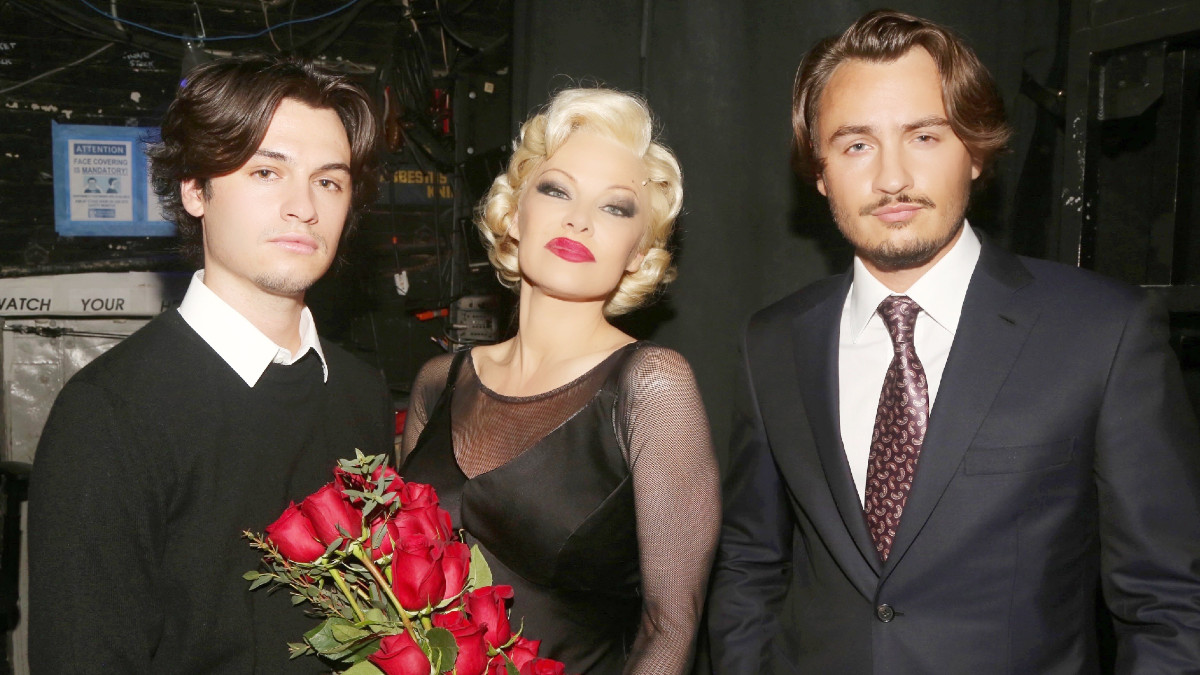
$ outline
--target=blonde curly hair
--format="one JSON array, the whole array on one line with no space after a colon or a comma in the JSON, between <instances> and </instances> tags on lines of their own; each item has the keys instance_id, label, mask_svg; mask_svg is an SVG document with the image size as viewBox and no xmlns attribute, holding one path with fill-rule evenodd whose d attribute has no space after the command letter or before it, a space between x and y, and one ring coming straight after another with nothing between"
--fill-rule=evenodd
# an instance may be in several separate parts
<instances>
[{"instance_id":1,"label":"blonde curly hair","mask_svg":"<svg viewBox=\"0 0 1200 675\"><path fill-rule=\"evenodd\" d=\"M478 209L476 221L492 264L504 286L518 289L522 278L517 255L518 242L509 233L514 213L527 182L542 163L563 145L573 132L584 130L617 142L642 159L648 174L649 224L639 244L638 252L645 254L640 267L632 272L626 272L602 309L609 318L629 312L646 303L660 287L674 279L675 271L667 245L682 202L682 175L677 159L667 147L655 141L653 116L643 100L633 95L604 88L573 88L560 91L537 113L523 124L507 170L496 178Z\"/></svg>"}]
</instances>

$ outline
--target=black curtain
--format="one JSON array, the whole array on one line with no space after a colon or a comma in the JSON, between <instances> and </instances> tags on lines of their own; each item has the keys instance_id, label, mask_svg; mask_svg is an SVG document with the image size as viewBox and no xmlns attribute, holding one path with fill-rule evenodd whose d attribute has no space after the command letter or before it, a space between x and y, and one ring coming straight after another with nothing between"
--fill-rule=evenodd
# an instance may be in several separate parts
<instances>
[{"instance_id":1,"label":"black curtain","mask_svg":"<svg viewBox=\"0 0 1200 675\"><path fill-rule=\"evenodd\" d=\"M661 122L664 141L678 153L684 172L685 200L676 240L680 275L661 302L628 318L622 325L634 334L680 350L693 364L709 411L719 456L723 457L740 326L753 311L820 277L845 268L851 255L834 226L824 199L809 185L796 180L790 169L790 97L795 71L804 53L820 38L843 30L864 13L881 5L865 1L783 2L776 0L599 0L593 1L517 0L514 19L514 119L516 125L554 91L581 83L596 83L644 94ZM969 214L972 224L1005 244L1041 241L1036 234L1048 225L1029 214L1051 213L1053 209L1014 209L1015 193L1038 117L1035 105L1019 93L1023 71L1042 84L1051 74L1058 48L1060 4L1057 0L906 0L889 6L950 25L967 39L998 81L1017 134L1010 154L1002 158L995 180L974 198ZM1043 158L1038 167L1043 198L1049 198L1052 169Z\"/></svg>"}]
</instances>

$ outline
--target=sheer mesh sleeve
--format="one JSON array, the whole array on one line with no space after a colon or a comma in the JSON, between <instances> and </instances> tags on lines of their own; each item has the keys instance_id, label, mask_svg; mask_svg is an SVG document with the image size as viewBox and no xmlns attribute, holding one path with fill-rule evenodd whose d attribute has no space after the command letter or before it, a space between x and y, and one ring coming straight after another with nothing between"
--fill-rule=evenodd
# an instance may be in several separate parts
<instances>
[{"instance_id":1,"label":"sheer mesh sleeve","mask_svg":"<svg viewBox=\"0 0 1200 675\"><path fill-rule=\"evenodd\" d=\"M618 437L624 441L633 478L643 591L642 619L625 673L660 675L687 672L704 599L706 584L719 531L720 505L718 472L706 413L690 366L678 352L651 345L639 350L624 374L618 412Z\"/></svg>"},{"instance_id":2,"label":"sheer mesh sleeve","mask_svg":"<svg viewBox=\"0 0 1200 675\"><path fill-rule=\"evenodd\" d=\"M431 412L445 386L450 366L453 360L454 353L436 356L424 364L415 378L410 396L410 403L405 419L405 425L398 462L402 462L415 445L429 418Z\"/></svg>"}]
</instances>

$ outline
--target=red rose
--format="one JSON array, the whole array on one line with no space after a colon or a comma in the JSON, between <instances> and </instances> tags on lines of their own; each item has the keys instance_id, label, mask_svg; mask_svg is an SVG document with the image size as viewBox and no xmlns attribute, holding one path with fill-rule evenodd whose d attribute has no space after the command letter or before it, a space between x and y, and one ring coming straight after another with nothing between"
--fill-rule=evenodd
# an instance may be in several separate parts
<instances>
[{"instance_id":1,"label":"red rose","mask_svg":"<svg viewBox=\"0 0 1200 675\"><path fill-rule=\"evenodd\" d=\"M470 549L464 544L460 542L451 542L444 545L442 560L442 568L445 580L445 597L452 597L460 593L466 584L469 573Z\"/></svg>"},{"instance_id":2,"label":"red rose","mask_svg":"<svg viewBox=\"0 0 1200 675\"><path fill-rule=\"evenodd\" d=\"M470 632L479 627L467 614L461 611L445 611L432 615L432 621L433 625L444 628L457 636L461 632Z\"/></svg>"},{"instance_id":3,"label":"red rose","mask_svg":"<svg viewBox=\"0 0 1200 675\"><path fill-rule=\"evenodd\" d=\"M484 587L473 591L465 596L465 604L466 610L475 622L487 626L485 638L492 647L499 648L505 645L511 637L511 630L505 600L513 598L513 590L510 585Z\"/></svg>"},{"instance_id":4,"label":"red rose","mask_svg":"<svg viewBox=\"0 0 1200 675\"><path fill-rule=\"evenodd\" d=\"M411 509L407 504L403 505L395 517L396 530L399 537L411 535L418 535L441 541L448 541L451 537L452 528L449 513L435 504Z\"/></svg>"},{"instance_id":5,"label":"red rose","mask_svg":"<svg viewBox=\"0 0 1200 675\"><path fill-rule=\"evenodd\" d=\"M421 611L427 606L436 606L445 598L446 584L446 576L442 568L443 544L419 535L409 535L399 539L393 552L392 565L392 588L402 607L410 611Z\"/></svg>"},{"instance_id":6,"label":"red rose","mask_svg":"<svg viewBox=\"0 0 1200 675\"><path fill-rule=\"evenodd\" d=\"M565 675L565 666L560 662L550 659L537 657L527 662L519 668L520 675Z\"/></svg>"},{"instance_id":7,"label":"red rose","mask_svg":"<svg viewBox=\"0 0 1200 675\"><path fill-rule=\"evenodd\" d=\"M317 560L324 552L326 547L319 542L312 524L301 512L295 504L291 503L281 516L265 529L266 538L273 543L282 555L292 561L309 563Z\"/></svg>"},{"instance_id":8,"label":"red rose","mask_svg":"<svg viewBox=\"0 0 1200 675\"><path fill-rule=\"evenodd\" d=\"M412 638L406 633L386 636L381 640L379 650L368 656L369 660L387 675L428 675L430 668L430 662L424 653Z\"/></svg>"},{"instance_id":9,"label":"red rose","mask_svg":"<svg viewBox=\"0 0 1200 675\"><path fill-rule=\"evenodd\" d=\"M488 662L487 649L484 639L484 627L476 625L462 612L455 611L435 614L432 620L434 625L450 631L454 636L459 651L455 661L455 675L484 675Z\"/></svg>"},{"instance_id":10,"label":"red rose","mask_svg":"<svg viewBox=\"0 0 1200 675\"><path fill-rule=\"evenodd\" d=\"M329 483L313 494L305 498L299 507L301 512L310 520L318 538L327 546L340 537L356 538L362 534L362 522L361 513L347 502L344 496L333 483Z\"/></svg>"},{"instance_id":11,"label":"red rose","mask_svg":"<svg viewBox=\"0 0 1200 675\"><path fill-rule=\"evenodd\" d=\"M398 490L401 497L403 508L408 509L419 509L431 506L437 506L439 502L435 491L432 486L427 484L415 483L403 483Z\"/></svg>"},{"instance_id":12,"label":"red rose","mask_svg":"<svg viewBox=\"0 0 1200 675\"><path fill-rule=\"evenodd\" d=\"M505 653L508 657L519 669L528 662L536 658L539 650L541 641L528 639L523 636L518 636L514 643Z\"/></svg>"},{"instance_id":13,"label":"red rose","mask_svg":"<svg viewBox=\"0 0 1200 675\"><path fill-rule=\"evenodd\" d=\"M396 515L397 530L400 537L417 534L442 541L449 541L452 533L450 515L440 507L436 493L432 486L419 483L405 483L400 485L398 491L401 501L400 511Z\"/></svg>"}]
</instances>

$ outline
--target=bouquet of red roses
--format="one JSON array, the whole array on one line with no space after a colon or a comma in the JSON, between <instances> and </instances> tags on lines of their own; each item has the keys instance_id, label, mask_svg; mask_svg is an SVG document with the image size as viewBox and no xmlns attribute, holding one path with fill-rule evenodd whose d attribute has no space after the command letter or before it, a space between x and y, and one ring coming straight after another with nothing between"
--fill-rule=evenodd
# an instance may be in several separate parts
<instances>
[{"instance_id":1,"label":"bouquet of red roses","mask_svg":"<svg viewBox=\"0 0 1200 675\"><path fill-rule=\"evenodd\" d=\"M537 656L539 641L527 639L511 629L505 602L514 595L510 586L491 586L491 573L477 546L469 548L452 533L450 515L440 507L432 486L406 482L386 464L386 455L366 456L356 450L356 459L338 461L333 481L286 510L262 535L245 532L253 547L264 552L261 569L244 574L252 589L289 587L296 605L307 603L310 613L325 620L304 635L303 643L288 644L292 657L315 654L348 675L560 675L564 664Z\"/></svg>"}]
</instances>

